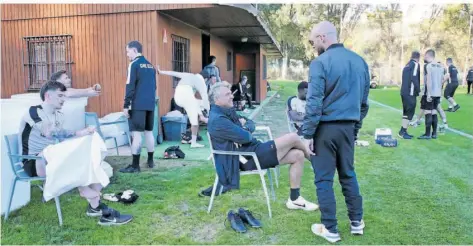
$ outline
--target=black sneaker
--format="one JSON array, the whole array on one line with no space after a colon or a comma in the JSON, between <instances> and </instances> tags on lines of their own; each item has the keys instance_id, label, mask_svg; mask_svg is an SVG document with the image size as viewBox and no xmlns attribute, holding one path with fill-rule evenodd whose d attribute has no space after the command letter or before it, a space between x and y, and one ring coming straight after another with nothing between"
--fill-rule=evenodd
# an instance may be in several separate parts
<instances>
[{"instance_id":1,"label":"black sneaker","mask_svg":"<svg viewBox=\"0 0 473 246\"><path fill-rule=\"evenodd\" d=\"M90 204L88 204L86 212L86 215L91 217L95 217L102 216L102 212L104 209L108 209L108 208L104 203L100 203L98 207L96 208L95 209L90 206Z\"/></svg>"},{"instance_id":2,"label":"black sneaker","mask_svg":"<svg viewBox=\"0 0 473 246\"><path fill-rule=\"evenodd\" d=\"M413 137L413 136L408 134L406 131L400 131L398 134L399 137L405 139L412 139Z\"/></svg>"},{"instance_id":3,"label":"black sneaker","mask_svg":"<svg viewBox=\"0 0 473 246\"><path fill-rule=\"evenodd\" d=\"M228 222L229 220L232 228L232 229L236 231L236 232L243 233L247 232L247 230L242 220L239 215L231 210L228 213L227 218Z\"/></svg>"},{"instance_id":4,"label":"black sneaker","mask_svg":"<svg viewBox=\"0 0 473 246\"><path fill-rule=\"evenodd\" d=\"M424 135L418 137L418 139L423 139L430 140L431 138L431 136L427 135L424 134Z\"/></svg>"},{"instance_id":5,"label":"black sneaker","mask_svg":"<svg viewBox=\"0 0 473 246\"><path fill-rule=\"evenodd\" d=\"M147 164L149 168L154 168L155 165L154 160L149 160L148 159Z\"/></svg>"},{"instance_id":6,"label":"black sneaker","mask_svg":"<svg viewBox=\"0 0 473 246\"><path fill-rule=\"evenodd\" d=\"M242 208L239 208L238 213L243 222L249 224L251 227L256 228L261 228L261 222L255 218L254 217L251 213L251 212Z\"/></svg>"},{"instance_id":7,"label":"black sneaker","mask_svg":"<svg viewBox=\"0 0 473 246\"><path fill-rule=\"evenodd\" d=\"M452 112L456 112L460 107L460 106L458 103L457 106L456 104L452 110Z\"/></svg>"},{"instance_id":8,"label":"black sneaker","mask_svg":"<svg viewBox=\"0 0 473 246\"><path fill-rule=\"evenodd\" d=\"M122 215L117 211L113 209L110 208L102 210L103 214L98 223L99 225L106 226L110 226L127 224L129 222L133 219L133 216L129 215Z\"/></svg>"},{"instance_id":9,"label":"black sneaker","mask_svg":"<svg viewBox=\"0 0 473 246\"><path fill-rule=\"evenodd\" d=\"M446 112L452 112L453 109L449 107L450 108L443 110Z\"/></svg>"},{"instance_id":10,"label":"black sneaker","mask_svg":"<svg viewBox=\"0 0 473 246\"><path fill-rule=\"evenodd\" d=\"M119 172L126 173L131 173L140 172L140 167L138 167L136 168L131 165L130 165L125 168L120 169Z\"/></svg>"}]
</instances>

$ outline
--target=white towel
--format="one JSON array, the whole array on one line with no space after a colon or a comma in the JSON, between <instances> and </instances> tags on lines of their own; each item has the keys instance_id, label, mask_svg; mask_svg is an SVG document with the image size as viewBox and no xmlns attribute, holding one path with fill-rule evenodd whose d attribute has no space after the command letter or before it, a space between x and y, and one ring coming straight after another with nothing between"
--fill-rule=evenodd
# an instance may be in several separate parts
<instances>
[{"instance_id":1,"label":"white towel","mask_svg":"<svg viewBox=\"0 0 473 246\"><path fill-rule=\"evenodd\" d=\"M44 149L43 155L47 162L46 169L46 181L43 194L45 201L47 201L77 187L85 186L96 183L100 183L104 187L109 184L109 179L101 164L106 155L107 151L106 145L98 133L93 133L95 134L72 139L53 145L51 145Z\"/></svg>"}]
</instances>

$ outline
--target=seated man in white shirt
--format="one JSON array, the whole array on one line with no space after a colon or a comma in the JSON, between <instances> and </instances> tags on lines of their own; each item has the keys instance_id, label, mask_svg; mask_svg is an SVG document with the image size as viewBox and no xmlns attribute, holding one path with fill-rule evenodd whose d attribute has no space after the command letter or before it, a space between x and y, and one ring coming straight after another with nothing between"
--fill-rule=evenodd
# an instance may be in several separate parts
<instances>
[{"instance_id":1,"label":"seated man in white shirt","mask_svg":"<svg viewBox=\"0 0 473 246\"><path fill-rule=\"evenodd\" d=\"M98 96L101 92L101 88L99 84L95 84L93 87L85 88L87 89L82 89L68 88L65 94L68 98L92 97ZM68 75L66 70L61 70L52 74L50 80L59 82L65 85L71 84L71 79Z\"/></svg>"},{"instance_id":2,"label":"seated man in white shirt","mask_svg":"<svg viewBox=\"0 0 473 246\"><path fill-rule=\"evenodd\" d=\"M42 105L32 106L23 118L20 124L19 136L23 155L34 155L43 157L43 150L50 145L55 144L57 139L64 139L74 137L80 137L95 133L95 127L89 127L75 132L67 130L63 128L64 120L64 115L59 111L62 107L65 101L66 87L62 83L55 81L49 81L43 85L40 91L40 96L43 102ZM101 225L120 225L128 223L133 217L130 215L122 215L117 211L108 207L104 204L100 202L100 198L102 186L99 184L92 184L84 187L78 187L81 196L87 199L89 203L86 212L87 215L93 217L101 216L99 223ZM23 160L23 167L25 171L29 176L33 177L37 176L42 177L46 177L46 161L44 158L40 160Z\"/></svg>"},{"instance_id":3,"label":"seated man in white shirt","mask_svg":"<svg viewBox=\"0 0 473 246\"><path fill-rule=\"evenodd\" d=\"M304 117L306 113L305 109L306 105L306 97L308 89L308 82L302 81L298 86L298 95L289 98L287 103L289 119L294 123L294 127L297 131L297 133L300 137L302 134L301 130L302 128L302 124Z\"/></svg>"}]
</instances>

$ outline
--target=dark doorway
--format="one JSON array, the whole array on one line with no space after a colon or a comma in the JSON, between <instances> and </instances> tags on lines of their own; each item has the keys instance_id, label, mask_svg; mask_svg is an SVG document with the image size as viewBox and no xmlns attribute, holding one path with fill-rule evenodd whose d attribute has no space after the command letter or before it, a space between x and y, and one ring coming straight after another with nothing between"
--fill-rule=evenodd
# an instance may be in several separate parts
<instances>
[{"instance_id":1,"label":"dark doorway","mask_svg":"<svg viewBox=\"0 0 473 246\"><path fill-rule=\"evenodd\" d=\"M248 80L247 83L248 84L251 86L249 90L249 91L251 94L252 101L256 101L256 75L255 70L241 70L240 73L240 78L243 78L241 77L246 76Z\"/></svg>"},{"instance_id":2,"label":"dark doorway","mask_svg":"<svg viewBox=\"0 0 473 246\"><path fill-rule=\"evenodd\" d=\"M202 68L204 68L209 62L208 63L208 58L210 55L210 36L203 33L202 34Z\"/></svg>"}]
</instances>

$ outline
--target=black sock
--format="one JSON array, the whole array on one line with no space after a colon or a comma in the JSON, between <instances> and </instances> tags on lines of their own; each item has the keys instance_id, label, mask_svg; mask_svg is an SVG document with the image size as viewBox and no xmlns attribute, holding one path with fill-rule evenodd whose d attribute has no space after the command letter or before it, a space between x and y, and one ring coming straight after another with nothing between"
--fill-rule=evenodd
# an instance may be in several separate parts
<instances>
[{"instance_id":1,"label":"black sock","mask_svg":"<svg viewBox=\"0 0 473 246\"><path fill-rule=\"evenodd\" d=\"M154 152L148 152L148 162L153 161L153 156Z\"/></svg>"},{"instance_id":2,"label":"black sock","mask_svg":"<svg viewBox=\"0 0 473 246\"><path fill-rule=\"evenodd\" d=\"M290 191L290 199L293 201L297 200L297 199L300 195L300 188L294 188L296 189L291 188Z\"/></svg>"},{"instance_id":3,"label":"black sock","mask_svg":"<svg viewBox=\"0 0 473 246\"><path fill-rule=\"evenodd\" d=\"M132 167L137 168L139 167L140 155L140 154L136 155L133 155L133 158Z\"/></svg>"},{"instance_id":4,"label":"black sock","mask_svg":"<svg viewBox=\"0 0 473 246\"><path fill-rule=\"evenodd\" d=\"M430 114L426 114L425 117L425 134L426 136L430 136L431 131L432 119L432 115Z\"/></svg>"},{"instance_id":5,"label":"black sock","mask_svg":"<svg viewBox=\"0 0 473 246\"><path fill-rule=\"evenodd\" d=\"M435 115L432 115L432 127L433 127L432 131L432 135L436 135L437 133L438 118L437 114L433 114Z\"/></svg>"}]
</instances>

